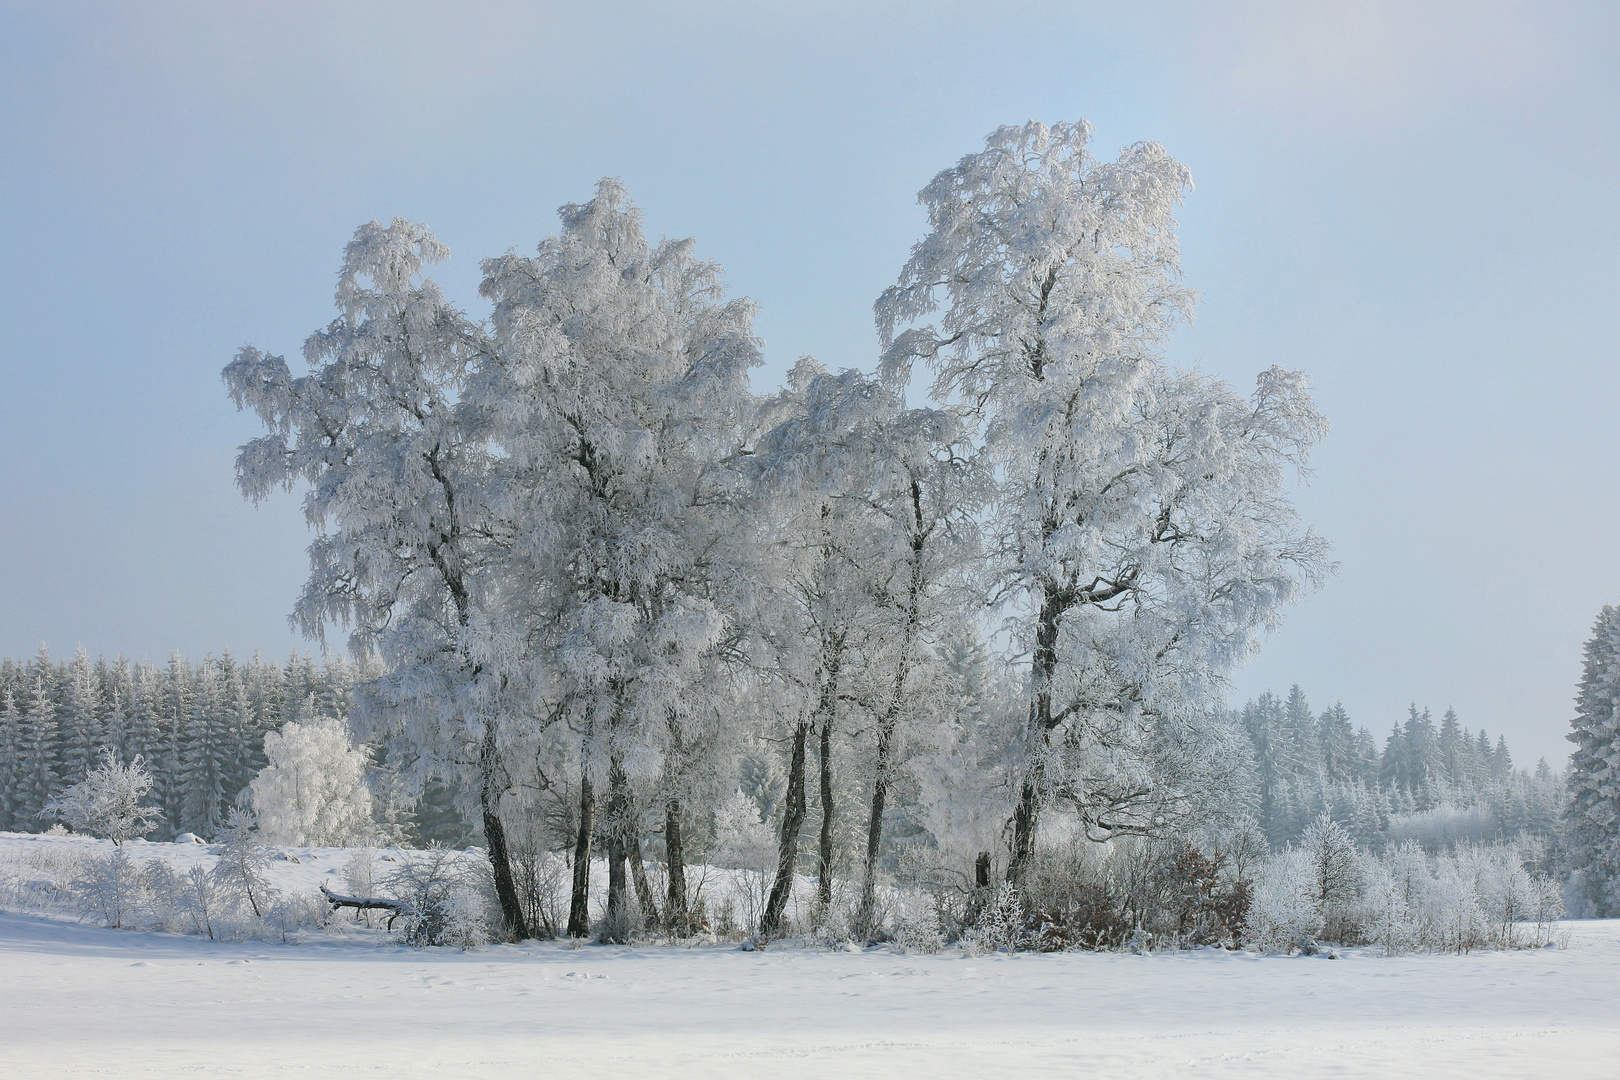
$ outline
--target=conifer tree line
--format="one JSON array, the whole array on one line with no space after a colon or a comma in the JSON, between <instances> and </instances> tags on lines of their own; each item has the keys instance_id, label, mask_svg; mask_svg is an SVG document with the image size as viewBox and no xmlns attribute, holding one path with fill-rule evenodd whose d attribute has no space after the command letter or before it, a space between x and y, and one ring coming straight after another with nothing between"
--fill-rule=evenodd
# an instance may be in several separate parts
<instances>
[{"instance_id":1,"label":"conifer tree line","mask_svg":"<svg viewBox=\"0 0 1620 1080\"><path fill-rule=\"evenodd\" d=\"M1583 672L1576 700L1576 713L1568 739L1575 744L1569 772L1570 803L1567 810L1571 907L1579 915L1620 918L1620 607L1607 605L1601 610L1585 648Z\"/></svg>"},{"instance_id":2,"label":"conifer tree line","mask_svg":"<svg viewBox=\"0 0 1620 1080\"><path fill-rule=\"evenodd\" d=\"M1462 726L1454 710L1447 709L1437 726L1429 710L1412 705L1405 720L1396 723L1380 748L1368 728L1356 728L1341 704L1313 714L1303 691L1297 684L1281 699L1268 692L1249 702L1237 714L1253 748L1252 813L1274 849L1298 842L1312 823L1325 815L1343 826L1363 848L1374 851L1410 838L1431 848L1457 842L1538 838L1548 843L1545 859L1552 861L1560 847L1568 791L1565 778L1540 760L1533 771L1515 769L1505 738Z\"/></svg>"},{"instance_id":3,"label":"conifer tree line","mask_svg":"<svg viewBox=\"0 0 1620 1080\"><path fill-rule=\"evenodd\" d=\"M166 840L183 831L210 838L220 831L238 795L264 765L264 737L288 722L319 716L346 717L354 683L368 673L338 656L316 663L309 655L293 656L281 667L255 656L240 662L227 651L192 664L176 652L163 667L120 657L91 659L81 648L70 661L57 661L43 648L31 660L0 659L0 830L39 832L51 823L38 815L55 794L86 777L105 750L127 763L140 756L155 781L148 799L163 812L150 837Z\"/></svg>"}]
</instances>

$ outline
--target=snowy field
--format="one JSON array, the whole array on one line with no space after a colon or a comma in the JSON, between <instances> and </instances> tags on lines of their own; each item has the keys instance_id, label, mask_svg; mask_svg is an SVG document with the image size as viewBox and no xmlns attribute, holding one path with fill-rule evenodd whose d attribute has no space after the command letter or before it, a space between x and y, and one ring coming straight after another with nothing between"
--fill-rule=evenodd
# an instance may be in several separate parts
<instances>
[{"instance_id":1,"label":"snowy field","mask_svg":"<svg viewBox=\"0 0 1620 1080\"><path fill-rule=\"evenodd\" d=\"M1567 949L1389 958L1355 949L1336 959L1199 952L1159 954L898 955L884 947L846 953L788 945L757 953L722 947L493 946L474 951L407 949L362 932L285 945L109 930L38 916L3 914L0 925L0 1077L310 1076L589 1077L988 1076L1011 1074L1117 1077L1321 1076L1614 1077L1620 1070L1620 922L1570 922ZM339 853L316 851L279 868L313 888ZM204 857L169 845L136 845L172 857Z\"/></svg>"}]
</instances>

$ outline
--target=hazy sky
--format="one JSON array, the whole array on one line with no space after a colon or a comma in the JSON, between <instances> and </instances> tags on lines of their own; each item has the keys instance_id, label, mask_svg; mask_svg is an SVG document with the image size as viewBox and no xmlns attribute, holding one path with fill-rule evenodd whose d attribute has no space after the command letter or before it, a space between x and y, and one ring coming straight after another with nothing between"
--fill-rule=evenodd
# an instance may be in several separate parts
<instances>
[{"instance_id":1,"label":"hazy sky","mask_svg":"<svg viewBox=\"0 0 1620 1080\"><path fill-rule=\"evenodd\" d=\"M1620 600L1620 346L1616 346L1620 79L1620 6L1468 3L1192 4L305 4L0 4L0 655L87 650L140 657L300 648L284 621L303 576L306 531L295 495L252 508L233 490L233 450L257 430L225 397L218 371L245 342L295 357L306 334L328 320L339 253L356 224L401 215L430 224L455 257L435 276L475 312L478 260L552 232L557 205L586 198L600 175L622 176L656 234L691 235L761 307L768 387L802 353L834 366L871 366L877 353L870 308L925 227L914 192L1003 123L1088 118L1102 157L1135 140L1156 139L1191 168L1196 185L1181 216L1185 271L1204 301L1171 356L1247 386L1271 363L1306 369L1334 428L1300 504L1336 547L1340 575L1300 607L1234 683L1238 698L1299 681L1319 708L1339 699L1381 738L1411 700L1507 735L1521 762L1561 757L1582 645L1599 607Z\"/></svg>"}]
</instances>

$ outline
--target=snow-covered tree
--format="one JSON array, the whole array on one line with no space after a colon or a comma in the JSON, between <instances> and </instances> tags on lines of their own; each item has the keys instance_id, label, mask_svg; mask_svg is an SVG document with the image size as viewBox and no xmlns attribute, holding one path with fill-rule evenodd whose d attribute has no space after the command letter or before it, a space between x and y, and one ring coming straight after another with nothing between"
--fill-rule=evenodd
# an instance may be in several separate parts
<instances>
[{"instance_id":1,"label":"snow-covered tree","mask_svg":"<svg viewBox=\"0 0 1620 1080\"><path fill-rule=\"evenodd\" d=\"M58 794L46 804L40 816L64 821L72 830L113 840L116 847L131 838L143 836L153 828L162 813L160 807L141 805L152 785L152 779L141 757L137 756L127 765L122 763L111 750L105 750L100 765L94 768L80 781Z\"/></svg>"},{"instance_id":2,"label":"snow-covered tree","mask_svg":"<svg viewBox=\"0 0 1620 1080\"><path fill-rule=\"evenodd\" d=\"M348 846L373 840L376 830L372 816L372 795L366 779L370 764L366 753L354 747L342 722L332 718L291 722L264 737L264 749L268 762L245 789L261 835L269 843L290 846Z\"/></svg>"},{"instance_id":3,"label":"snow-covered tree","mask_svg":"<svg viewBox=\"0 0 1620 1080\"><path fill-rule=\"evenodd\" d=\"M1089 153L1090 126L1083 122L1003 128L921 191L932 228L876 307L887 377L904 383L917 359L933 367L935 398L958 403L981 423L980 438L1000 484L995 512L1003 597L1014 604L1013 630L1030 657L1027 773L1013 824L1011 875L1018 876L1033 850L1040 808L1061 797L1096 835L1147 830L1183 802L1178 783L1150 760L1156 751L1200 737L1215 683L1327 568L1324 543L1300 528L1285 483L1326 429L1299 375L1274 368L1262 373L1248 401L1217 380L1164 369L1158 352L1167 331L1188 313L1194 296L1181 285L1172 211L1190 182L1187 170L1152 142L1129 147L1110 165ZM919 322L939 310L938 324Z\"/></svg>"},{"instance_id":4,"label":"snow-covered tree","mask_svg":"<svg viewBox=\"0 0 1620 1080\"><path fill-rule=\"evenodd\" d=\"M636 787L657 788L669 868L665 918L684 924L687 900L681 839L684 778L703 739L699 727L725 715L726 680L714 668L729 625L721 598L728 569L713 558L737 520L728 510L729 474L720 464L738 448L743 422L752 411L746 373L760 360L750 301L726 297L718 265L693 257L691 240L648 242L638 212L617 180L604 179L590 202L562 207L560 234L543 240L534 258L511 254L485 262L481 293L494 302L492 347L469 393L488 418L491 439L501 448L515 530L507 570L511 623L535 662L513 677L528 686L531 698L558 701L580 729L582 761L571 934L581 932L595 793L605 780L604 833L608 848L610 925L624 925L627 862L645 915L656 914L642 871Z\"/></svg>"},{"instance_id":5,"label":"snow-covered tree","mask_svg":"<svg viewBox=\"0 0 1620 1080\"><path fill-rule=\"evenodd\" d=\"M870 719L873 737L857 930L871 930L878 861L889 795L901 762L906 723L938 710L930 692L940 685L935 648L947 620L973 623L979 604L967 584L977 551L977 514L985 502L986 481L976 467L962 426L952 414L938 409L906 409L900 394L859 372L823 373L811 361L801 361L771 411L784 415L756 446L757 460L772 489L773 505L786 522L798 521L797 563L783 583L797 583L790 602L816 627L819 706L807 718L821 738L822 814L818 875L821 903L830 902L834 806L831 743L837 698L851 698ZM784 835L783 857L791 856L793 845Z\"/></svg>"},{"instance_id":6,"label":"snow-covered tree","mask_svg":"<svg viewBox=\"0 0 1620 1080\"><path fill-rule=\"evenodd\" d=\"M520 937L527 933L507 854L500 800L507 786L501 727L511 714L486 603L499 587L491 566L511 534L490 506L492 456L480 422L461 402L471 363L487 348L479 328L454 308L422 270L449 253L425 228L399 219L386 227L374 222L359 228L345 251L336 297L340 316L304 344L312 373L294 378L282 358L245 347L225 369L224 379L237 406L256 411L270 432L241 448L237 475L244 494L258 501L277 488L308 481L305 516L320 532L309 548L311 575L294 610L294 621L305 633L319 638L330 621L351 626L350 648L363 657L379 650L390 668L387 678L373 686L365 716L377 732L394 734L420 777L470 768L507 933Z\"/></svg>"},{"instance_id":7,"label":"snow-covered tree","mask_svg":"<svg viewBox=\"0 0 1620 1080\"><path fill-rule=\"evenodd\" d=\"M1568 775L1571 799L1567 811L1569 826L1569 865L1582 901L1599 917L1620 917L1620 607L1606 605L1599 614L1584 652L1584 670L1577 697L1577 710L1568 739L1575 744Z\"/></svg>"}]
</instances>

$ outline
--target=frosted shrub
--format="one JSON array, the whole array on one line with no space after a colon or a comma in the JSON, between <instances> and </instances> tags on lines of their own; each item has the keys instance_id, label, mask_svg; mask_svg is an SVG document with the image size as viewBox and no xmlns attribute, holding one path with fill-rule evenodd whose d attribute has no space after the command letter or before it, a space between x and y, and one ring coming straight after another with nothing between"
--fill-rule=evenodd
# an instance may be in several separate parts
<instances>
[{"instance_id":1,"label":"frosted shrub","mask_svg":"<svg viewBox=\"0 0 1620 1080\"><path fill-rule=\"evenodd\" d=\"M1362 930L1364 940L1371 944L1382 946L1386 955L1394 956L1418 947L1424 938L1419 920L1421 916L1413 910L1413 881L1409 875L1403 875L1392 860L1369 860L1365 891L1363 895Z\"/></svg>"},{"instance_id":2,"label":"frosted shrub","mask_svg":"<svg viewBox=\"0 0 1620 1080\"><path fill-rule=\"evenodd\" d=\"M1003 951L1014 952L1022 944L1024 918L1023 904L1015 888L1009 883L1004 883L962 938L963 951L970 956Z\"/></svg>"},{"instance_id":3,"label":"frosted shrub","mask_svg":"<svg viewBox=\"0 0 1620 1080\"><path fill-rule=\"evenodd\" d=\"M72 886L83 912L96 918L109 928L120 928L135 919L141 907L141 871L122 848L118 847L109 855L89 860L82 875Z\"/></svg>"},{"instance_id":4,"label":"frosted shrub","mask_svg":"<svg viewBox=\"0 0 1620 1080\"><path fill-rule=\"evenodd\" d=\"M110 839L117 847L127 840L151 832L162 813L160 807L140 805L154 781L138 754L129 765L123 765L111 751L103 751L102 762L81 781L71 786L49 801L41 812L42 817L59 818L76 831Z\"/></svg>"},{"instance_id":5,"label":"frosted shrub","mask_svg":"<svg viewBox=\"0 0 1620 1080\"><path fill-rule=\"evenodd\" d=\"M268 877L269 853L259 841L253 817L239 810L233 810L226 828L220 837L221 849L213 874L222 890L232 897L247 904L255 918L261 918L276 899L276 893Z\"/></svg>"},{"instance_id":6,"label":"frosted shrub","mask_svg":"<svg viewBox=\"0 0 1620 1080\"><path fill-rule=\"evenodd\" d=\"M932 898L911 896L901 903L897 911L893 938L895 946L903 953L928 954L938 953L944 946L945 939L937 906L932 902Z\"/></svg>"},{"instance_id":7,"label":"frosted shrub","mask_svg":"<svg viewBox=\"0 0 1620 1080\"><path fill-rule=\"evenodd\" d=\"M278 895L269 906L262 920L262 929L277 937L283 944L294 940L295 931L305 929L317 929L325 927L330 922L331 908L319 895L293 893Z\"/></svg>"},{"instance_id":8,"label":"frosted shrub","mask_svg":"<svg viewBox=\"0 0 1620 1080\"><path fill-rule=\"evenodd\" d=\"M185 909L185 881L164 859L150 859L142 869L140 882L143 904L142 917L145 925L154 930L171 931L179 929L184 925Z\"/></svg>"},{"instance_id":9,"label":"frosted shrub","mask_svg":"<svg viewBox=\"0 0 1620 1080\"><path fill-rule=\"evenodd\" d=\"M345 884L351 895L361 897L371 897L376 895L378 863L375 850L368 848L361 848L352 853L343 870Z\"/></svg>"},{"instance_id":10,"label":"frosted shrub","mask_svg":"<svg viewBox=\"0 0 1620 1080\"><path fill-rule=\"evenodd\" d=\"M1486 915L1479 902L1476 879L1469 869L1454 857L1440 859L1430 889L1431 925L1435 934L1434 946L1442 950L1461 953L1484 947L1490 938Z\"/></svg>"},{"instance_id":11,"label":"frosted shrub","mask_svg":"<svg viewBox=\"0 0 1620 1080\"><path fill-rule=\"evenodd\" d=\"M1248 915L1249 941L1263 950L1290 952L1307 942L1313 942L1322 928L1321 910L1313 894L1314 874L1309 857L1300 850L1288 850L1275 855L1264 867L1256 883Z\"/></svg>"},{"instance_id":12,"label":"frosted shrub","mask_svg":"<svg viewBox=\"0 0 1620 1080\"><path fill-rule=\"evenodd\" d=\"M411 906L401 924L402 940L415 947L448 946L470 949L491 940L490 887L487 864L451 850L437 848L403 858L385 883L389 894Z\"/></svg>"},{"instance_id":13,"label":"frosted shrub","mask_svg":"<svg viewBox=\"0 0 1620 1080\"><path fill-rule=\"evenodd\" d=\"M230 929L234 906L229 892L216 875L200 864L194 864L184 876L182 893L184 909L194 933L206 935L211 941Z\"/></svg>"}]
</instances>

